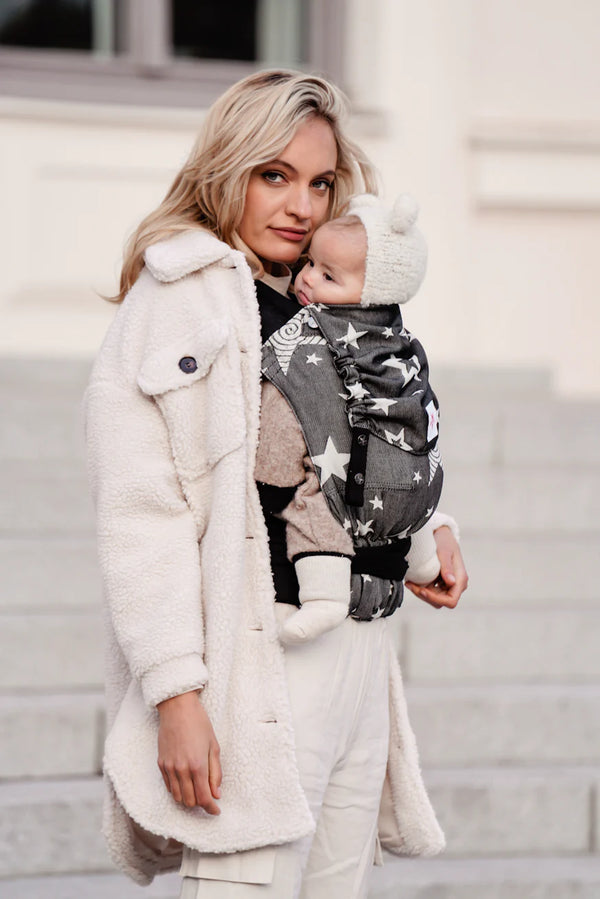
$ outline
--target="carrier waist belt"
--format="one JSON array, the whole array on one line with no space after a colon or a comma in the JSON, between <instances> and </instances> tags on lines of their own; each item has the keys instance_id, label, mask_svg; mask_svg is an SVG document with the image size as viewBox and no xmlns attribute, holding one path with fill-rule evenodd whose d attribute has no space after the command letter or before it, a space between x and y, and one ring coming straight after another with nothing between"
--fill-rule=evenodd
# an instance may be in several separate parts
<instances>
[{"instance_id":1,"label":"carrier waist belt","mask_svg":"<svg viewBox=\"0 0 600 899\"><path fill-rule=\"evenodd\" d=\"M351 562L352 573L365 574L384 579L398 581L402 580L408 568L406 557L410 549L411 543L410 538L406 538L391 544L373 547L357 547Z\"/></svg>"}]
</instances>

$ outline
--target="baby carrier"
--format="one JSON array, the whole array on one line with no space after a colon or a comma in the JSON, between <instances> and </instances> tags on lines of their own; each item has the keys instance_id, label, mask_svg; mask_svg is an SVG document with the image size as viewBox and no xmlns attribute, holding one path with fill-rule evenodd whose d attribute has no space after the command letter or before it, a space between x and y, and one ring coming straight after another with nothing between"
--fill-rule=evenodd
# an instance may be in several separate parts
<instances>
[{"instance_id":1,"label":"baby carrier","mask_svg":"<svg viewBox=\"0 0 600 899\"><path fill-rule=\"evenodd\" d=\"M360 620L389 615L402 603L402 580L407 568L405 558L410 546L410 534L421 528L436 508L441 492L443 476L438 445L439 406L428 380L428 362L422 345L404 328L398 305L364 307L356 305L327 306L314 304L301 310L263 344L262 373L283 393L297 417L324 494L335 518L352 536L356 555L352 562L352 594L350 614Z\"/></svg>"}]
</instances>

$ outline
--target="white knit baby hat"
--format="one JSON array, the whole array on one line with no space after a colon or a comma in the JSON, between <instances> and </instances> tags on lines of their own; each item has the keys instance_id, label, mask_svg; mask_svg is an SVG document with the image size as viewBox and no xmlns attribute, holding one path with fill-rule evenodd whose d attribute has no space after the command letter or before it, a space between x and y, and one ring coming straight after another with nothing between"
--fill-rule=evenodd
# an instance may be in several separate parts
<instances>
[{"instance_id":1,"label":"white knit baby hat","mask_svg":"<svg viewBox=\"0 0 600 899\"><path fill-rule=\"evenodd\" d=\"M410 194L399 194L391 210L387 209L379 198L371 194L362 194L351 198L347 214L357 216L365 228L367 239L367 248L365 278L360 304L364 306L404 303L411 299L419 289L425 275L427 260L427 246L423 236L415 225L418 214L418 204Z\"/></svg>"}]
</instances>

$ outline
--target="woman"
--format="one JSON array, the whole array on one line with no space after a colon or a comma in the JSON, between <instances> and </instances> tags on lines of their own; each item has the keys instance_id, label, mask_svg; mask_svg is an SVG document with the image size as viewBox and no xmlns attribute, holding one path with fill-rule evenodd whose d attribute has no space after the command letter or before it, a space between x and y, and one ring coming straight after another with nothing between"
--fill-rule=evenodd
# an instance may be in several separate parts
<instances>
[{"instance_id":1,"label":"woman","mask_svg":"<svg viewBox=\"0 0 600 899\"><path fill-rule=\"evenodd\" d=\"M383 619L366 623L348 619L336 634L282 653L275 620L291 610L274 600L267 533L253 474L259 427L261 323L276 328L299 307L285 293L290 273L318 225L339 211L352 192L375 187L371 166L341 131L343 104L337 91L321 79L286 71L253 75L233 87L213 106L197 143L162 204L141 224L126 251L119 300L123 300L95 362L85 399L90 481L97 510L99 551L107 604L107 710L105 835L115 862L139 883L148 883L156 872L178 868L184 850L182 897L299 896L364 896L376 846L377 815L382 844L401 854L435 853L444 840L423 787L413 737L406 716L400 676ZM422 598L436 606L454 606L467 583L459 549L447 526L435 531L444 584L421 589ZM253 277L284 293L263 299L260 316ZM342 838L336 808L340 803L354 839Z\"/></svg>"}]
</instances>

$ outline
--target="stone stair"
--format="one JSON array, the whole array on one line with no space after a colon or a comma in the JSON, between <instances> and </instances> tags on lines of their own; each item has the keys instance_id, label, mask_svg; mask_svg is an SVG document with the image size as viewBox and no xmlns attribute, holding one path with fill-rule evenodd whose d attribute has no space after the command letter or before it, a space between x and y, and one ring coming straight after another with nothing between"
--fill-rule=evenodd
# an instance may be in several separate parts
<instances>
[{"instance_id":1,"label":"stone stair","mask_svg":"<svg viewBox=\"0 0 600 899\"><path fill-rule=\"evenodd\" d=\"M440 859L389 859L375 874L371 899L596 899L600 896L599 814L596 801L600 779L600 589L595 573L599 532L596 509L600 504L600 403L564 403L554 399L542 375L457 372L434 373L443 412L442 450L447 474L443 507L457 516L472 583L457 609L436 611L409 594L395 620L411 716L430 793L448 839L448 852ZM0 358L0 400L4 414L0 442L0 879L2 899L107 899L139 896L172 899L178 895L178 876L162 877L144 891L113 871L100 836L100 770L104 724L99 580L96 566L92 511L85 480L80 402L90 365L87 361Z\"/></svg>"}]
</instances>

